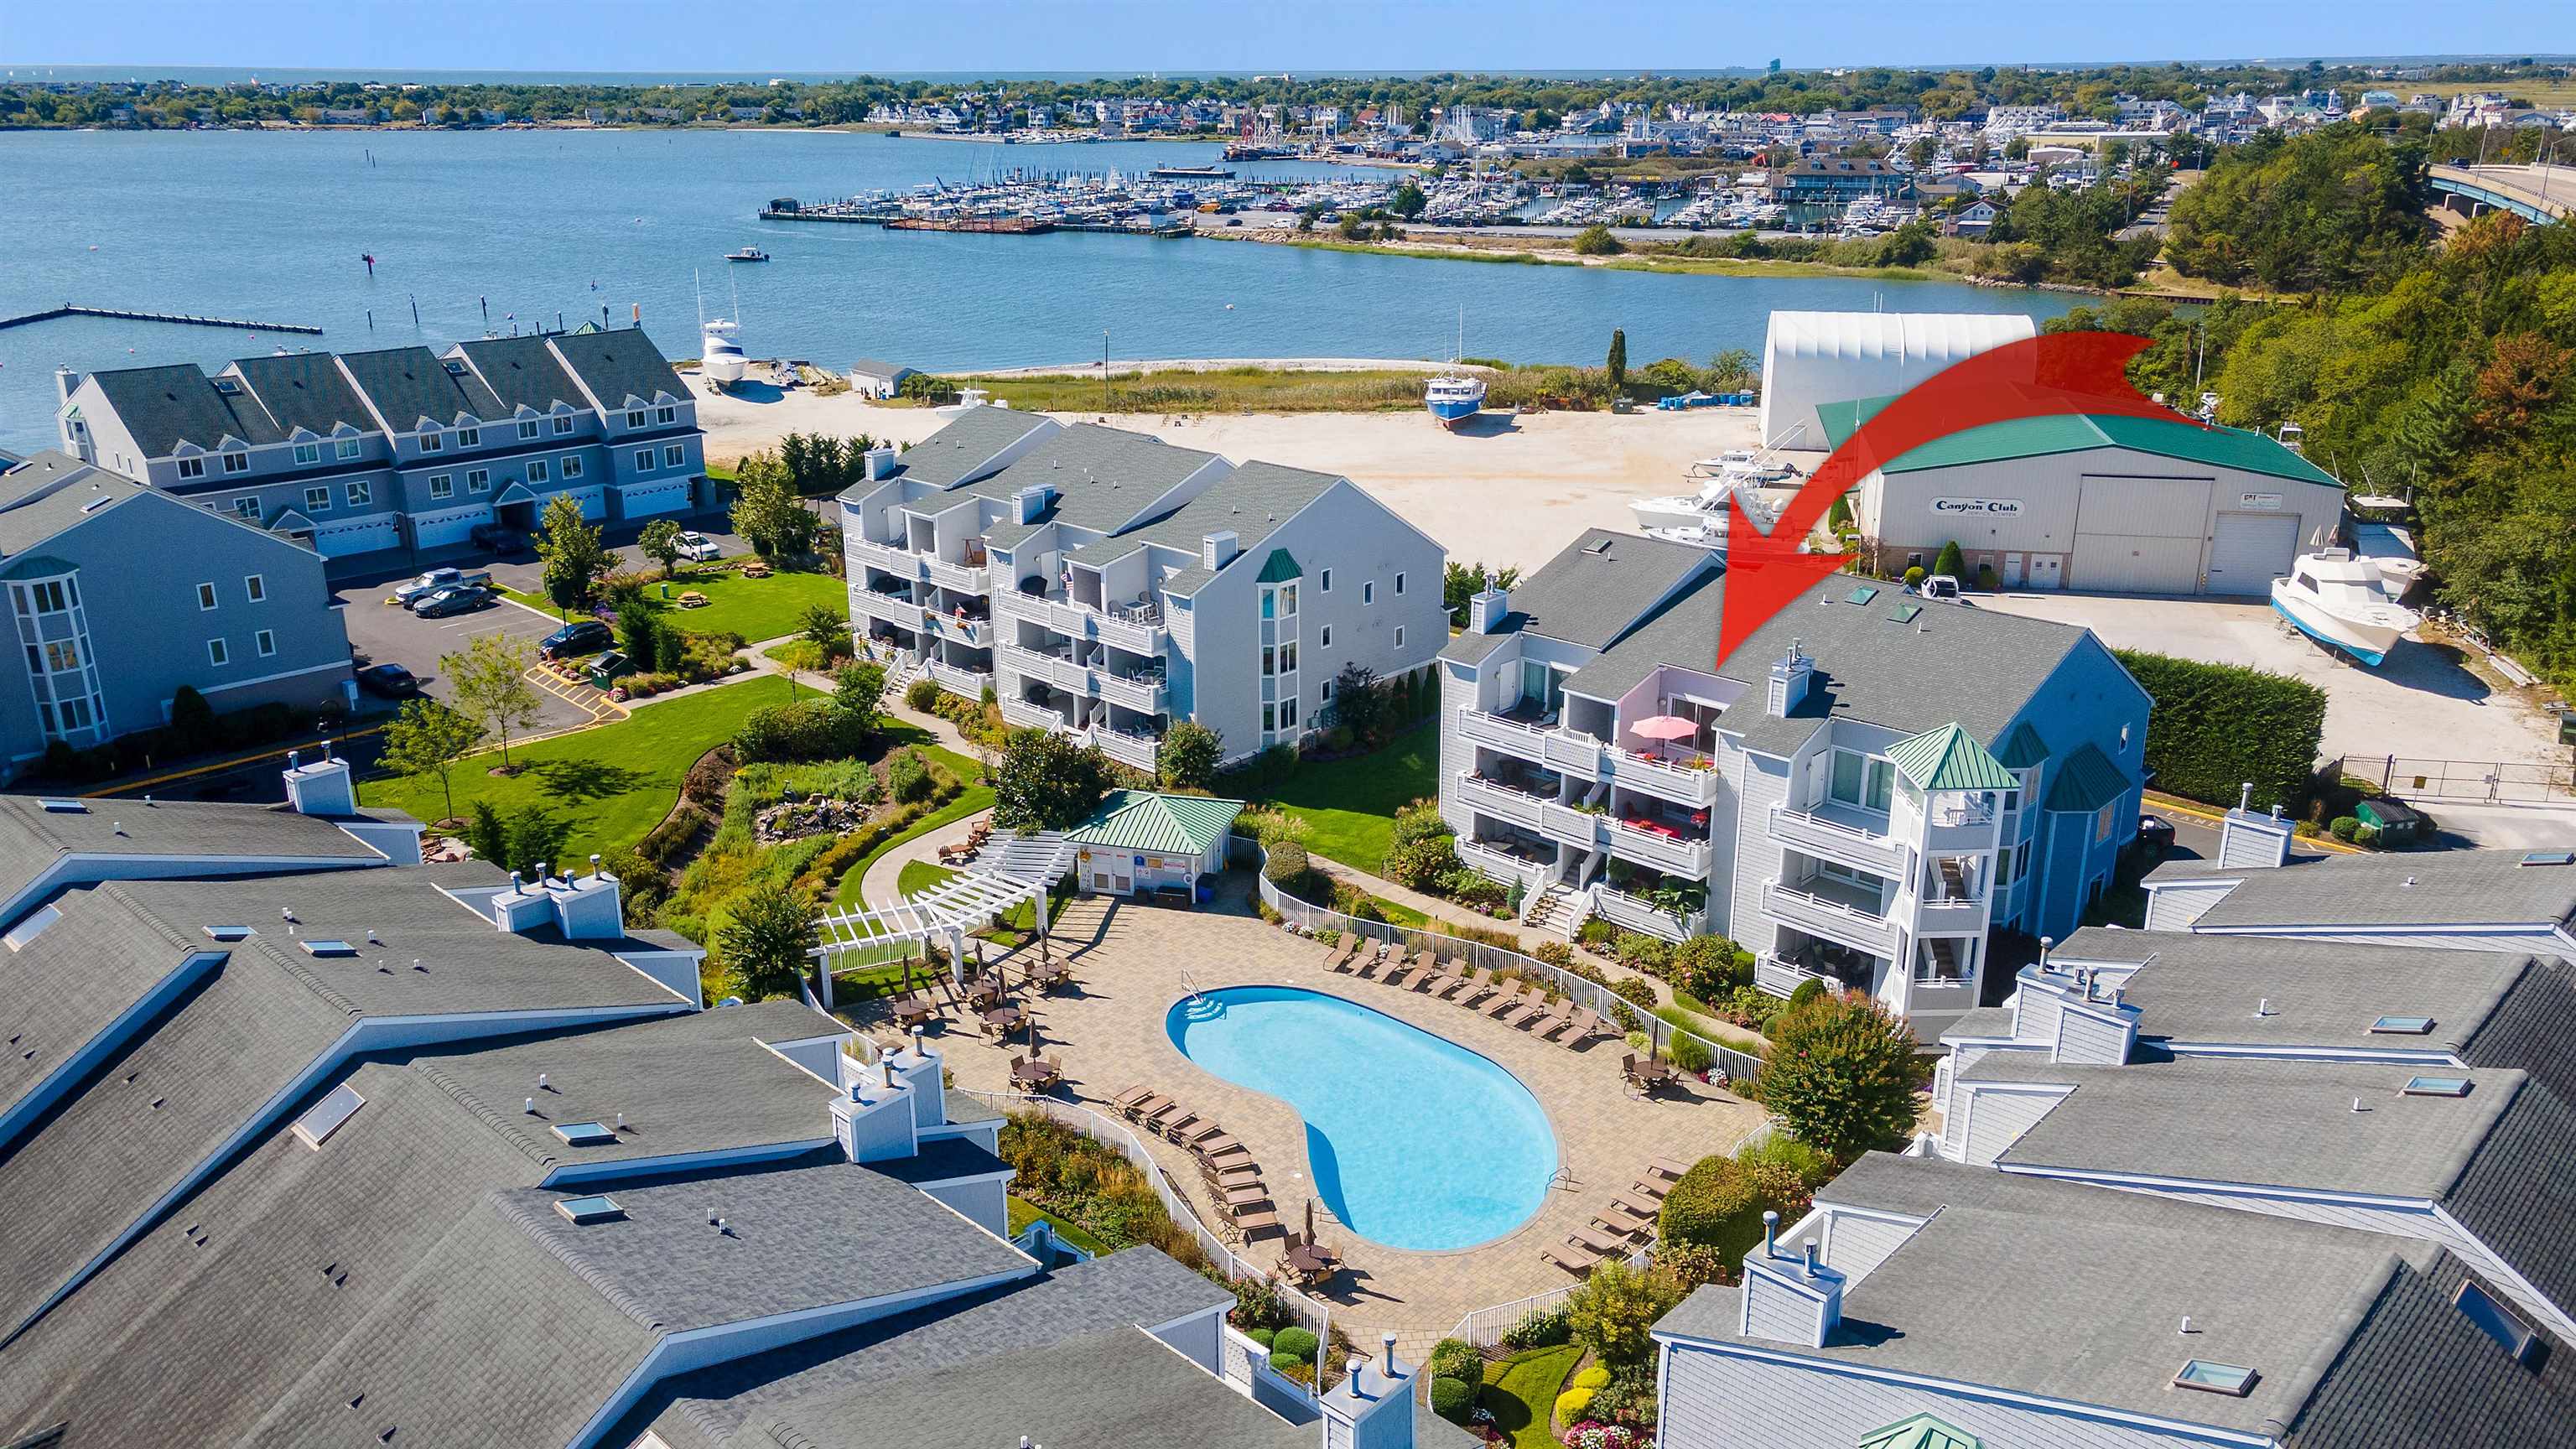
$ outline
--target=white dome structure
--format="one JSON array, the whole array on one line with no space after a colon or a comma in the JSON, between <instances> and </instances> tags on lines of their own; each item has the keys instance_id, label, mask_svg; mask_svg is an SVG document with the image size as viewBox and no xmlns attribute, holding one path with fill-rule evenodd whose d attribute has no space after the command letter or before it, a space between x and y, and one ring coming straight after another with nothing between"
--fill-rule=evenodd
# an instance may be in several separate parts
<instances>
[{"instance_id":1,"label":"white dome structure","mask_svg":"<svg viewBox=\"0 0 2576 1449\"><path fill-rule=\"evenodd\" d=\"M1777 311L1770 314L1763 359L1761 413L1762 434L1770 446L1821 451L1829 446L1816 409L1818 404L1891 396L1974 354L2037 335L2035 319L2019 313L1980 314Z\"/></svg>"}]
</instances>

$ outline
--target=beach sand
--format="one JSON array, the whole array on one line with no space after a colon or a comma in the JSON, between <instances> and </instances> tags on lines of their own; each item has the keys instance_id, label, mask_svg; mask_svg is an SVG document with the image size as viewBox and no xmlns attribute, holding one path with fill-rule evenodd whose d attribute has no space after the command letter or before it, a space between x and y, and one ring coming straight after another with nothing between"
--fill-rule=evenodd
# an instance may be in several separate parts
<instances>
[{"instance_id":1,"label":"beach sand","mask_svg":"<svg viewBox=\"0 0 2576 1449\"><path fill-rule=\"evenodd\" d=\"M1588 527L1634 530L1630 499L1681 491L1691 462L1758 443L1756 413L1740 408L1682 412L1490 414L1464 432L1448 434L1422 412L1225 414L1173 418L1157 414L1057 415L1145 432L1242 462L1260 460L1345 475L1444 546L1454 560L1533 569ZM864 433L899 443L919 442L950 419L933 410L877 406L850 394L822 399L800 391L781 398L761 389L742 397L701 397L700 414L710 460L731 461L768 446L788 432Z\"/></svg>"}]
</instances>

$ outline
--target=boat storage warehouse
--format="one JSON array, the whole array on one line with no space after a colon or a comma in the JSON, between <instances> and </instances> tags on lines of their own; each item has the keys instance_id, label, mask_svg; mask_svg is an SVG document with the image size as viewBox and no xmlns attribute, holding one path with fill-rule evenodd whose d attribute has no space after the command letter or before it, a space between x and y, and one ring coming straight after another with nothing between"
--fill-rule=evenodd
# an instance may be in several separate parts
<instances>
[{"instance_id":1,"label":"boat storage warehouse","mask_svg":"<svg viewBox=\"0 0 2576 1449\"><path fill-rule=\"evenodd\" d=\"M1855 495L1855 517L1869 561L1886 572L1932 563L1945 542L1958 542L1970 575L1990 565L2002 586L2164 594L2259 595L2289 570L2294 554L2332 538L2340 522L2344 491L2334 478L2293 450L2258 433L2201 424L2178 414L2170 420L2113 415L2066 415L2015 420L1965 430L1906 453L1863 479ZM1887 399L1830 404L1819 410L1830 441L1837 446Z\"/></svg>"}]
</instances>

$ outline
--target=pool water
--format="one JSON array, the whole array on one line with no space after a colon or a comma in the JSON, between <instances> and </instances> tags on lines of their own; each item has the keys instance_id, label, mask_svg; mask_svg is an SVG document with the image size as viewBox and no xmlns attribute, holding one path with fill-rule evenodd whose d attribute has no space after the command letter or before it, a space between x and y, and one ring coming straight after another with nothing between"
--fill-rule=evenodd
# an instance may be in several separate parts
<instances>
[{"instance_id":1,"label":"pool water","mask_svg":"<svg viewBox=\"0 0 2576 1449\"><path fill-rule=\"evenodd\" d=\"M1453 1250L1492 1241L1525 1223L1543 1203L1559 1155L1543 1108L1515 1076L1487 1058L1378 1011L1324 993L1285 987L1235 987L1208 992L1176 1003L1167 1016L1167 1033L1182 1053L1217 1077L1288 1103L1306 1123L1308 1158L1317 1195L1352 1233L1403 1250ZM1275 1183L1286 1164L1264 1164Z\"/></svg>"}]
</instances>

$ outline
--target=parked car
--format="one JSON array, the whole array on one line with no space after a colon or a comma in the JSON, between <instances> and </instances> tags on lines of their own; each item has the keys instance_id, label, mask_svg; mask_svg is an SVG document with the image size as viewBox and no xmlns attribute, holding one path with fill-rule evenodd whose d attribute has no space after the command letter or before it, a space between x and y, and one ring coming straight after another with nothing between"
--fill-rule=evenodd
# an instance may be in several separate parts
<instances>
[{"instance_id":1,"label":"parked car","mask_svg":"<svg viewBox=\"0 0 2576 1449\"><path fill-rule=\"evenodd\" d=\"M420 618L442 618L490 607L498 602L492 591L479 585L464 585L442 589L424 597L413 606L412 612Z\"/></svg>"},{"instance_id":2,"label":"parked car","mask_svg":"<svg viewBox=\"0 0 2576 1449\"><path fill-rule=\"evenodd\" d=\"M2140 815L2137 828L2137 844L2149 861L2161 861L2171 849L2175 841L2175 827L2172 822L2158 815L2150 813Z\"/></svg>"},{"instance_id":3,"label":"parked car","mask_svg":"<svg viewBox=\"0 0 2576 1449\"><path fill-rule=\"evenodd\" d=\"M418 682L414 675L402 665L388 662L367 666L356 671L356 679L362 689L371 694L390 699L402 698L417 692Z\"/></svg>"},{"instance_id":4,"label":"parked car","mask_svg":"<svg viewBox=\"0 0 2576 1449\"><path fill-rule=\"evenodd\" d=\"M679 537L679 553L682 558L692 562L707 562L720 558L720 548L716 543L700 533L693 531L685 531Z\"/></svg>"},{"instance_id":5,"label":"parked car","mask_svg":"<svg viewBox=\"0 0 2576 1449\"><path fill-rule=\"evenodd\" d=\"M468 536L473 545L500 556L516 556L528 551L528 536L519 529L496 523L475 525Z\"/></svg>"},{"instance_id":6,"label":"parked car","mask_svg":"<svg viewBox=\"0 0 2576 1449\"><path fill-rule=\"evenodd\" d=\"M491 577L487 570L469 573L457 567L449 566L430 569L397 585L392 592L395 602L408 606L422 597L444 588L469 584L488 584Z\"/></svg>"},{"instance_id":7,"label":"parked car","mask_svg":"<svg viewBox=\"0 0 2576 1449\"><path fill-rule=\"evenodd\" d=\"M589 655L610 647L613 642L613 631L607 623L594 619L569 623L540 640L539 651L541 659L549 660Z\"/></svg>"}]
</instances>

